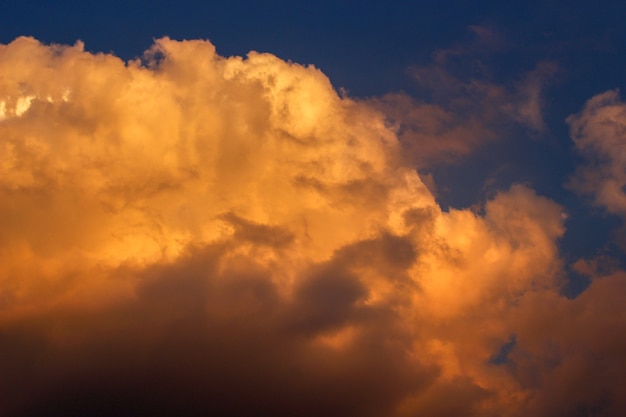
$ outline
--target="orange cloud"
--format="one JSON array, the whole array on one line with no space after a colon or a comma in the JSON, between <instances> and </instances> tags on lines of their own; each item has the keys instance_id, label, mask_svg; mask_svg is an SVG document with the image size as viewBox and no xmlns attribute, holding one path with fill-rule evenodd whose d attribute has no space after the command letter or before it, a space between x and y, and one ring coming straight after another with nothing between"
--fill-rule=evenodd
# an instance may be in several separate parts
<instances>
[{"instance_id":1,"label":"orange cloud","mask_svg":"<svg viewBox=\"0 0 626 417\"><path fill-rule=\"evenodd\" d=\"M385 125L385 116L367 104L338 96L320 70L283 61L270 54L250 53L246 58L218 56L210 42L161 39L139 60L124 63L115 56L85 52L80 42L73 46L43 45L30 37L0 47L0 172L0 415L208 415L450 416L465 415L497 416L544 415L562 406L570 414L607 404L612 413L625 410L611 386L578 397L588 372L602 374L607 366L587 360L596 353L618 358L614 345L589 342L595 316L612 335L620 334L624 321L610 319L605 302L623 287L624 275L594 281L586 295L571 301L558 295L563 271L556 244L564 232L562 208L524 186L515 185L485 204L481 211L441 209L412 166L406 163L396 134ZM502 362L492 360L514 334L514 344ZM560 384L571 376L578 382L571 396Z\"/></svg>"}]
</instances>

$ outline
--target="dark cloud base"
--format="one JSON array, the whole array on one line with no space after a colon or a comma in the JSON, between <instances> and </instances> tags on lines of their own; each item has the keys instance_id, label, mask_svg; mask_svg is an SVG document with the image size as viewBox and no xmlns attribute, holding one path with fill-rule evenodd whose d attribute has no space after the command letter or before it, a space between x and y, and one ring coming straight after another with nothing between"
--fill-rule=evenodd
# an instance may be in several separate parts
<instances>
[{"instance_id":1,"label":"dark cloud base","mask_svg":"<svg viewBox=\"0 0 626 417\"><path fill-rule=\"evenodd\" d=\"M437 370L428 366L418 373L406 363L407 340L389 331L399 322L392 309L370 309L355 306L366 293L357 277L346 272L346 261L353 248L348 248L329 263L315 267L297 290L294 301L282 301L268 278L272 273L259 266L235 274L218 271L218 264L227 247L218 245L195 250L181 262L130 272L140 283L135 299L101 311L87 312L64 308L34 315L3 327L0 334L2 400L0 410L5 416L26 416L225 415L377 416L383 414L402 397L431 383ZM313 337L347 322L360 323L368 328L344 351L311 344ZM382 257L391 237L367 244L384 251L370 251ZM129 271L111 271L111 280L119 272L128 277ZM473 389L470 385L453 389Z\"/></svg>"}]
</instances>

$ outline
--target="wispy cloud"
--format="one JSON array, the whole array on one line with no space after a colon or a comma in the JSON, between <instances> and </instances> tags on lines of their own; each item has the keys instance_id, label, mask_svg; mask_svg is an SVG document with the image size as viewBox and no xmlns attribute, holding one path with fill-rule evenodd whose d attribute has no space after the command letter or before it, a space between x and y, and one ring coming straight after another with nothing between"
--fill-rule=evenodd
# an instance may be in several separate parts
<instances>
[{"instance_id":1,"label":"wispy cloud","mask_svg":"<svg viewBox=\"0 0 626 417\"><path fill-rule=\"evenodd\" d=\"M555 62L546 61L538 62L534 68L511 80L498 80L495 75L491 57L505 52L510 47L500 34L486 27L471 26L472 37L468 41L434 52L432 62L427 65L411 67L410 72L425 99L417 99L402 92L389 94L369 100L370 104L385 114L388 122L396 131L405 152L420 169L438 162L449 162L460 159L486 143L510 136L510 125L523 126L533 138L546 132L544 117L545 110L544 91L560 70Z\"/></svg>"},{"instance_id":2,"label":"wispy cloud","mask_svg":"<svg viewBox=\"0 0 626 417\"><path fill-rule=\"evenodd\" d=\"M626 185L626 143L623 138L626 131L626 105L621 100L617 91L608 91L592 98L588 101L580 113L570 116L567 120L570 126L572 138L577 149L585 160L570 181L569 186L576 191L585 195L591 196L595 204L604 207L607 211L626 217L626 193L624 189Z\"/></svg>"}]
</instances>

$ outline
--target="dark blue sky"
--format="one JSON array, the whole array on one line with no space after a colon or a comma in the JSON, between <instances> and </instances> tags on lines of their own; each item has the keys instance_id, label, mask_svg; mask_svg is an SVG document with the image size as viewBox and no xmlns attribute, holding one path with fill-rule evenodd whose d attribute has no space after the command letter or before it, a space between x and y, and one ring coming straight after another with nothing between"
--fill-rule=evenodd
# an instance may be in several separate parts
<instances>
[{"instance_id":1,"label":"dark blue sky","mask_svg":"<svg viewBox=\"0 0 626 417\"><path fill-rule=\"evenodd\" d=\"M441 93L446 87L423 88L413 77L414 68L432 68L435 54L443 50L464 50L459 62L449 61L445 68L459 80L472 76L468 67L479 61L483 79L511 90L540 62L551 62L559 68L546 82L542 86L544 130L538 134L518 125L506 123L494 131L508 139L493 141L471 153L448 163L429 166L426 171L432 174L438 189L438 197L443 206L463 207L479 202L516 182L527 184L565 206L569 213L568 232L562 242L564 257L571 259L607 252L618 254L610 236L620 222L563 187L581 160L574 150L564 118L578 112L589 98L607 90L625 87L626 60L623 55L626 45L626 3L617 1L600 2L532 1L511 3L499 1L454 1L432 2L399 1L388 4L368 1L266 2L244 2L138 1L134 0L115 4L71 1L3 1L0 5L0 43L8 43L21 34L32 36L45 43L73 43L78 39L83 40L90 51L111 52L126 60L139 56L158 37L169 36L175 39L209 39L222 55L244 55L250 50L270 52L284 59L304 64L313 64L326 74L336 88L344 88L350 96L363 99L403 91L418 101L431 101L443 106L452 106L459 95ZM498 41L476 46L476 27L489 30Z\"/></svg>"},{"instance_id":2,"label":"dark blue sky","mask_svg":"<svg viewBox=\"0 0 626 417\"><path fill-rule=\"evenodd\" d=\"M5 43L20 35L31 35L45 42L72 43L77 39L83 39L90 50L112 52L123 58L133 58L149 46L153 38L167 35L177 39L202 38L211 40L223 55L244 54L250 50L273 52L282 58L320 66L336 85L348 88L356 95L380 94L396 88L406 88L403 73L407 66L427 62L434 51L463 40L470 25L486 26L500 32L516 52L497 64L503 77L536 59L557 59L566 65L573 82L594 74L597 82L587 79L587 86L581 86L581 90L590 89L596 82L603 88L613 88L619 79L624 63L619 63L615 55L625 44L623 18L626 14L626 6L621 2L604 2L599 6L588 2L534 1L517 3L456 1L436 2L340 2L320 1L306 5L302 2L208 2L202 5L193 2L135 1L112 4L70 1L45 2L39 1L2 2L0 8L2 23L0 38Z\"/></svg>"}]
</instances>

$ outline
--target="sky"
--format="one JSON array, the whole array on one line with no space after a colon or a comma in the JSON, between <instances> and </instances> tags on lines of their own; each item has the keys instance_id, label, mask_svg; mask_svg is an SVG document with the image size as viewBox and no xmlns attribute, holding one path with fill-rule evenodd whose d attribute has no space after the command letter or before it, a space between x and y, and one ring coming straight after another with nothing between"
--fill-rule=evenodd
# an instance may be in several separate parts
<instances>
[{"instance_id":1,"label":"sky","mask_svg":"<svg viewBox=\"0 0 626 417\"><path fill-rule=\"evenodd\" d=\"M223 2L219 4L136 0L115 4L61 1L0 2L0 416L238 415L375 417L538 416L626 416L626 143L626 103L619 93L626 88L626 5L622 2L531 1L520 4L481 1L417 2Z\"/></svg>"}]
</instances>

